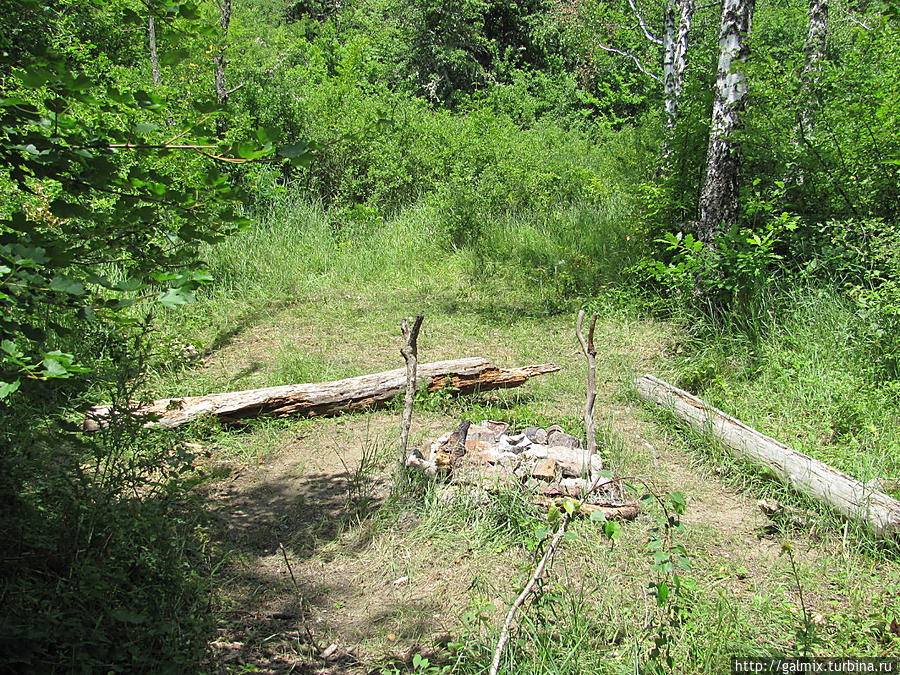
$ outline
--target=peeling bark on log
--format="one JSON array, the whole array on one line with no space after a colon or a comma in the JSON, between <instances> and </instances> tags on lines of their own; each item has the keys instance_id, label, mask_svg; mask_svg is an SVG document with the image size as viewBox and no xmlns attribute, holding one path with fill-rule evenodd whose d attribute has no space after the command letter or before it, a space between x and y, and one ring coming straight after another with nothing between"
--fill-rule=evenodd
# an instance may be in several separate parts
<instances>
[{"instance_id":1,"label":"peeling bark on log","mask_svg":"<svg viewBox=\"0 0 900 675\"><path fill-rule=\"evenodd\" d=\"M874 534L887 538L895 535L900 528L900 502L820 461L792 449L780 442L764 435L690 394L650 375L646 375L634 381L642 399L673 411L674 415L697 431L710 433L738 455L770 470L782 481L795 489L826 503L845 516L865 523Z\"/></svg>"},{"instance_id":2,"label":"peeling bark on log","mask_svg":"<svg viewBox=\"0 0 900 675\"><path fill-rule=\"evenodd\" d=\"M253 390L158 400L135 411L135 415L150 415L157 417L143 425L149 427L176 427L208 415L214 415L225 421L262 416L282 417L296 415L309 417L364 410L385 405L404 390L406 383L406 368L330 382L286 385ZM433 392L449 386L464 394L475 392L520 386L532 377L561 370L554 364L541 364L506 369L495 366L483 358L473 357L419 365L417 371L417 385ZM110 406L96 406L86 415L84 431L98 431L110 412Z\"/></svg>"}]
</instances>

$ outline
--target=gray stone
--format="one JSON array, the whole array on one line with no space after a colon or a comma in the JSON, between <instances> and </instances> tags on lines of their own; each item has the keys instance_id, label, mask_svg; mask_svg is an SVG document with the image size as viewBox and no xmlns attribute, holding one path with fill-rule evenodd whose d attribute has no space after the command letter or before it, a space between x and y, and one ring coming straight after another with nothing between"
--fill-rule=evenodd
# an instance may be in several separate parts
<instances>
[{"instance_id":1,"label":"gray stone","mask_svg":"<svg viewBox=\"0 0 900 675\"><path fill-rule=\"evenodd\" d=\"M547 444L551 446L562 446L572 448L581 448L581 441L577 438L564 432L559 427L553 426L548 431L548 435Z\"/></svg>"},{"instance_id":2,"label":"gray stone","mask_svg":"<svg viewBox=\"0 0 900 675\"><path fill-rule=\"evenodd\" d=\"M590 472L590 460L586 451L565 446L551 446L547 452L547 457L556 460L564 475L572 477L581 477L585 471Z\"/></svg>"},{"instance_id":3,"label":"gray stone","mask_svg":"<svg viewBox=\"0 0 900 675\"><path fill-rule=\"evenodd\" d=\"M466 440L488 442L495 442L498 436L497 432L485 426L479 425L470 425L467 435Z\"/></svg>"},{"instance_id":4,"label":"gray stone","mask_svg":"<svg viewBox=\"0 0 900 675\"><path fill-rule=\"evenodd\" d=\"M525 458L532 459L543 459L547 457L549 448L543 445L532 444L531 446L522 453Z\"/></svg>"},{"instance_id":5,"label":"gray stone","mask_svg":"<svg viewBox=\"0 0 900 675\"><path fill-rule=\"evenodd\" d=\"M525 436L534 443L546 444L547 440L547 432L545 429L537 427L527 427L524 431Z\"/></svg>"}]
</instances>

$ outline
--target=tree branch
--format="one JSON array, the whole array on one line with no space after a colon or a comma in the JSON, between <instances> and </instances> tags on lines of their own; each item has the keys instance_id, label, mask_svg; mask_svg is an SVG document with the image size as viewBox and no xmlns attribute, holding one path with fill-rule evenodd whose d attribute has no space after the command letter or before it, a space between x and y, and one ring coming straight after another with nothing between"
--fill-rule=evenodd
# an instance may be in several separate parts
<instances>
[{"instance_id":1,"label":"tree branch","mask_svg":"<svg viewBox=\"0 0 900 675\"><path fill-rule=\"evenodd\" d=\"M405 344L400 350L406 362L407 370L406 386L398 456L398 471L402 469L405 465L407 446L412 417L416 383L417 359L417 338L425 315L421 312L415 318L410 328L407 318L403 318L401 324L402 333L405 339Z\"/></svg>"},{"instance_id":2,"label":"tree branch","mask_svg":"<svg viewBox=\"0 0 900 675\"><path fill-rule=\"evenodd\" d=\"M587 448L589 455L593 456L597 450L596 435L593 418L593 409L596 396L596 365L595 360L596 352L594 344L594 335L598 315L594 313L591 320L587 339L586 341L582 331L583 320L586 312L580 309L576 324L576 334L588 364L587 391L586 402L584 412L584 422L587 441Z\"/></svg>"},{"instance_id":3,"label":"tree branch","mask_svg":"<svg viewBox=\"0 0 900 675\"><path fill-rule=\"evenodd\" d=\"M598 46L605 51L613 53L630 58L634 61L640 71L658 82L661 82L661 78L647 69L636 55L616 48L607 46L597 41Z\"/></svg>"},{"instance_id":4,"label":"tree branch","mask_svg":"<svg viewBox=\"0 0 900 675\"><path fill-rule=\"evenodd\" d=\"M516 599L508 612L494 653L489 675L498 675L503 651L508 641L512 623L516 614L541 577L548 562L553 555L557 546L564 536L571 515L578 513L590 495L594 493L601 485L607 482L598 476L593 482L591 486L571 510L564 508L559 527L543 556L534 571L525 587Z\"/></svg>"},{"instance_id":5,"label":"tree branch","mask_svg":"<svg viewBox=\"0 0 900 675\"><path fill-rule=\"evenodd\" d=\"M511 625L515 615L530 593L539 579L543 574L545 567L565 533L569 518L567 511L562 517L560 526L543 556L525 587L516 599L508 612L494 653L489 675L498 675L503 650L509 638Z\"/></svg>"},{"instance_id":6,"label":"tree branch","mask_svg":"<svg viewBox=\"0 0 900 675\"><path fill-rule=\"evenodd\" d=\"M634 1L635 0L628 0L629 4L635 15L645 36L652 42L659 45L663 45L663 40L655 36L649 31L643 18Z\"/></svg>"}]
</instances>

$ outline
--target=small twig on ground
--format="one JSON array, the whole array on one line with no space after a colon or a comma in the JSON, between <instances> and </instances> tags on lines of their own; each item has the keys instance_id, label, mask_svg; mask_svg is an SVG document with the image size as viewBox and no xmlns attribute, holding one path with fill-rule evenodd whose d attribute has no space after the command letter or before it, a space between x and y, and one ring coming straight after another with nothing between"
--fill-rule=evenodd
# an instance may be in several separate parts
<instances>
[{"instance_id":1,"label":"small twig on ground","mask_svg":"<svg viewBox=\"0 0 900 675\"><path fill-rule=\"evenodd\" d=\"M564 508L559 527L543 556L539 562L525 587L513 603L508 612L494 653L489 675L498 675L502 654L509 637L512 623L516 614L541 577L548 562L554 554L557 546L564 536L571 515L579 512L581 507L587 499L601 484L601 478L598 477L578 502L576 507L571 510Z\"/></svg>"},{"instance_id":2,"label":"small twig on ground","mask_svg":"<svg viewBox=\"0 0 900 675\"><path fill-rule=\"evenodd\" d=\"M400 350L406 362L407 370L407 378L398 454L398 472L402 470L405 464L408 440L412 417L416 383L417 357L417 338L425 315L421 313L415 317L411 328L406 318L402 319L401 328L406 343Z\"/></svg>"},{"instance_id":3,"label":"small twig on ground","mask_svg":"<svg viewBox=\"0 0 900 675\"><path fill-rule=\"evenodd\" d=\"M490 670L490 675L498 675L500 662L504 648L509 638L510 629L516 613L531 592L537 582L543 574L546 564L553 554L557 545L564 535L568 522L568 512L562 516L560 526L525 587L516 599L508 612L496 647L494 652L492 664Z\"/></svg>"},{"instance_id":4,"label":"small twig on ground","mask_svg":"<svg viewBox=\"0 0 900 675\"><path fill-rule=\"evenodd\" d=\"M300 597L300 590L299 588L285 549L282 543L279 541L279 546L281 551L288 570L295 590Z\"/></svg>"},{"instance_id":5,"label":"small twig on ground","mask_svg":"<svg viewBox=\"0 0 900 675\"><path fill-rule=\"evenodd\" d=\"M590 457L597 453L596 435L593 418L593 409L596 396L596 368L594 338L595 329L598 316L595 312L591 320L587 340L585 340L582 330L583 321L585 314L584 310L580 310L576 324L576 334L588 363L587 394L584 412L584 421L587 440L587 449Z\"/></svg>"}]
</instances>

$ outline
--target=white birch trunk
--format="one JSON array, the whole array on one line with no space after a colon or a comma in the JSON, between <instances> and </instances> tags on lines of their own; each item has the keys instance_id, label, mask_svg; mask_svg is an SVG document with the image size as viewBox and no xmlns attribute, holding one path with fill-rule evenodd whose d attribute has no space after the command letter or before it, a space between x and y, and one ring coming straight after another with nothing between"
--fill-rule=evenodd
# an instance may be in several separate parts
<instances>
[{"instance_id":1,"label":"white birch trunk","mask_svg":"<svg viewBox=\"0 0 900 675\"><path fill-rule=\"evenodd\" d=\"M666 115L666 128L670 131L674 128L678 114L678 99L676 79L676 47L675 6L669 5L665 10L663 40L663 76L662 80L664 92L664 103Z\"/></svg>"},{"instance_id":2,"label":"white birch trunk","mask_svg":"<svg viewBox=\"0 0 900 675\"><path fill-rule=\"evenodd\" d=\"M720 24L718 68L708 147L706 172L700 199L700 220L698 228L699 238L708 248L720 233L737 223L739 182L742 157L740 147L735 135L741 128L747 84L742 68L749 51L747 39L752 25L754 0L724 0Z\"/></svg>"},{"instance_id":3,"label":"white birch trunk","mask_svg":"<svg viewBox=\"0 0 900 675\"><path fill-rule=\"evenodd\" d=\"M666 10L663 40L663 82L667 129L671 132L677 121L679 113L679 103L684 87L690 31L694 12L694 0L679 0L678 4L668 6Z\"/></svg>"},{"instance_id":4,"label":"white birch trunk","mask_svg":"<svg viewBox=\"0 0 900 675\"><path fill-rule=\"evenodd\" d=\"M808 139L812 139L814 128L814 117L820 105L818 86L821 73L821 64L824 59L827 36L828 16L828 0L810 0L808 20L808 31L804 49L804 68L801 78L801 97L802 105L801 112L800 131Z\"/></svg>"},{"instance_id":5,"label":"white birch trunk","mask_svg":"<svg viewBox=\"0 0 900 675\"><path fill-rule=\"evenodd\" d=\"M160 81L160 72L155 29L155 18L151 15L148 20L148 34L150 58L151 64L153 84L158 87Z\"/></svg>"}]
</instances>

